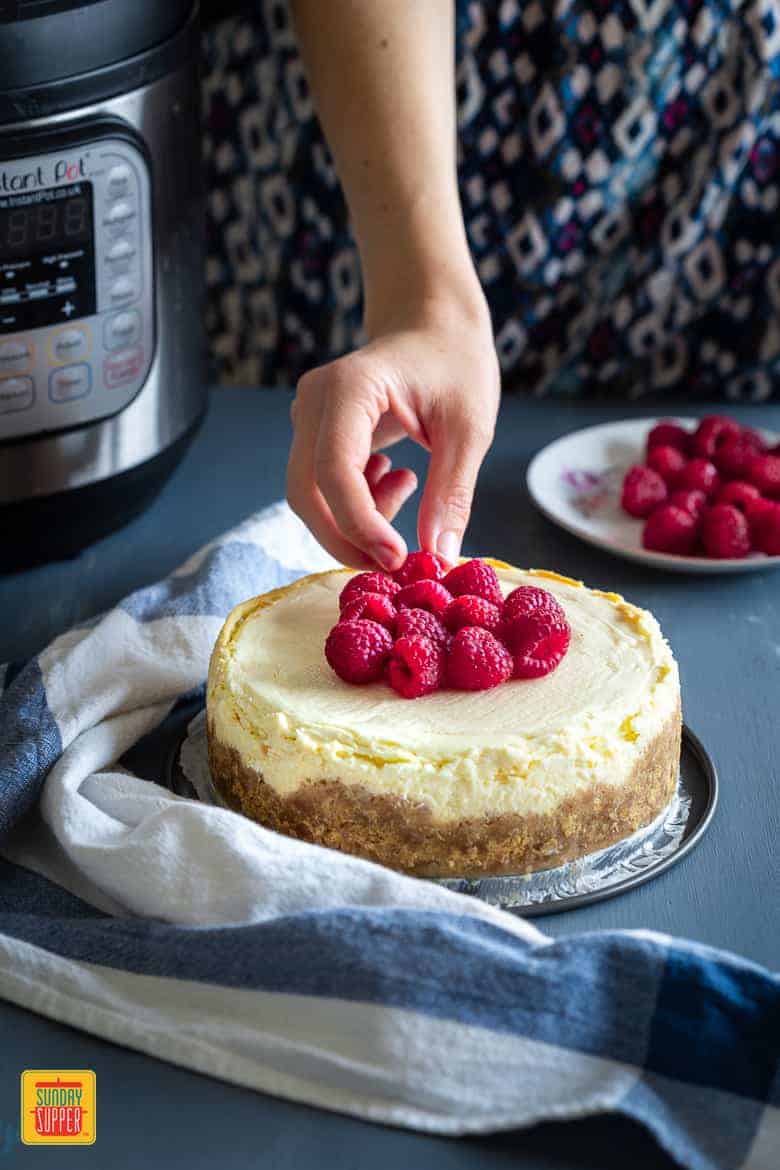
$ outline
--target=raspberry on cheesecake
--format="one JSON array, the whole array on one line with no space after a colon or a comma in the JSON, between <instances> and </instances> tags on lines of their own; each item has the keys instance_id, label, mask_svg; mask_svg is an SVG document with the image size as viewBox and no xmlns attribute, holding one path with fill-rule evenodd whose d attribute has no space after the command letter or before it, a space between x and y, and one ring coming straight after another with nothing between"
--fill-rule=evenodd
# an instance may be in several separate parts
<instances>
[{"instance_id":1,"label":"raspberry on cheesecake","mask_svg":"<svg viewBox=\"0 0 780 1170\"><path fill-rule=\"evenodd\" d=\"M310 576L240 605L228 616L211 657L207 695L209 759L216 787L230 807L272 829L415 874L439 876L522 872L543 869L604 847L654 820L673 796L678 773L681 723L678 666L653 616L613 594L593 590L565 577L476 559L456 566L439 579L416 576L432 566L419 558L408 579L338 570ZM404 595L416 602L449 599L439 612L404 605ZM371 600L379 594L397 611L391 626L386 608ZM766 540L774 540L774 517L766 517ZM364 609L351 608L365 596Z\"/></svg>"}]
</instances>

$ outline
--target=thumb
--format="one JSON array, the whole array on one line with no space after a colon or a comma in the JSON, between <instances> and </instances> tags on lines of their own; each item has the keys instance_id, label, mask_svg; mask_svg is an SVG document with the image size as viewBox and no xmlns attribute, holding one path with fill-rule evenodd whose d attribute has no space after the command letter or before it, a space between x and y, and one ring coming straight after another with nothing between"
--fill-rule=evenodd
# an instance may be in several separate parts
<instances>
[{"instance_id":1,"label":"thumb","mask_svg":"<svg viewBox=\"0 0 780 1170\"><path fill-rule=\"evenodd\" d=\"M470 515L476 482L482 462L492 440L492 428L472 413L459 412L454 417L442 419L433 431L428 430L431 448L430 464L418 515L418 536L421 549L436 552L450 563L457 559Z\"/></svg>"}]
</instances>

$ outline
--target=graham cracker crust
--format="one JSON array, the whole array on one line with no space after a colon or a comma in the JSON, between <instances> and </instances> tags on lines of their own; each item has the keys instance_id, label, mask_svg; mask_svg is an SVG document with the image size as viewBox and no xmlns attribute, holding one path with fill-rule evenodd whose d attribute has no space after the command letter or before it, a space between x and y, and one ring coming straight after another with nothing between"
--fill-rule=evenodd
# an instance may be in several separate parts
<instances>
[{"instance_id":1,"label":"graham cracker crust","mask_svg":"<svg viewBox=\"0 0 780 1170\"><path fill-rule=\"evenodd\" d=\"M679 705L664 727L648 745L623 784L600 785L564 799L553 814L537 815L504 814L449 822L436 822L428 808L399 797L372 794L362 787L343 784L338 777L304 784L293 794L283 797L264 781L262 774L244 763L239 753L219 740L209 719L208 726L209 762L214 783L229 807L265 826L289 836L346 852L412 875L436 877L526 873L555 866L613 844L653 821L673 798L679 770L682 719Z\"/></svg>"}]
</instances>

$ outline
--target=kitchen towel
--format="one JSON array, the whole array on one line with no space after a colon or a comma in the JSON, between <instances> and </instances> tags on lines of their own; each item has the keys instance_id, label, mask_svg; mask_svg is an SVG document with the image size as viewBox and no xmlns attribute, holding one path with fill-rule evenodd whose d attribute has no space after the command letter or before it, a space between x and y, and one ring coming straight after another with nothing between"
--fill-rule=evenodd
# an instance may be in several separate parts
<instances>
[{"instance_id":1,"label":"kitchen towel","mask_svg":"<svg viewBox=\"0 0 780 1170\"><path fill-rule=\"evenodd\" d=\"M0 668L0 995L26 1008L177 1064L266 1092L372 1120L448 1135L476 1134L614 1111L643 1123L678 1163L693 1170L777 1170L780 1147L780 977L735 956L649 932L602 932L550 939L526 922L471 899L359 860L274 834L225 809L183 799L121 765L127 751L203 687L211 648L228 609L245 597L282 585L329 562L285 505L275 505L200 552L167 580L133 594L97 620L64 634L34 660Z\"/></svg>"}]
</instances>

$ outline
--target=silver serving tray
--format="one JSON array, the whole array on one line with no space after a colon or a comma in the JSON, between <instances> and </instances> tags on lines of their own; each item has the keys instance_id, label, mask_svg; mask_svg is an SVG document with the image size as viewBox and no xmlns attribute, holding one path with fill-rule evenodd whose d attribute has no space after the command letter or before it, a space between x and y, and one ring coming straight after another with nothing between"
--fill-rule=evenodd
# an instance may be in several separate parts
<instances>
[{"instance_id":1,"label":"silver serving tray","mask_svg":"<svg viewBox=\"0 0 780 1170\"><path fill-rule=\"evenodd\" d=\"M428 879L456 892L477 897L490 904L524 917L563 912L619 895L651 880L681 860L701 839L712 819L718 801L718 779L714 764L698 738L684 724L679 779L674 799L652 824L616 844L563 865L525 875L506 875L485 877ZM205 719L202 711L175 744L168 761L167 778L170 789L181 796L222 804L210 781L205 755ZM194 786L189 777L197 771L201 780ZM182 764L182 751L185 755L185 768Z\"/></svg>"}]
</instances>

